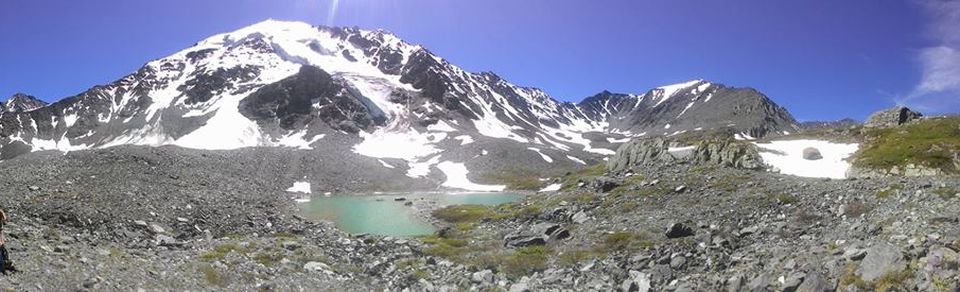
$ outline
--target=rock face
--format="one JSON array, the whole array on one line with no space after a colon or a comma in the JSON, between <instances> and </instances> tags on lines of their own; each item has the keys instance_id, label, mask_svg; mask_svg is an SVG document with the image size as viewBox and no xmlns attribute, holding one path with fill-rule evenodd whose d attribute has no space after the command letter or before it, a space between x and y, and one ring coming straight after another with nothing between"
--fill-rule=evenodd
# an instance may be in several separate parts
<instances>
[{"instance_id":1,"label":"rock face","mask_svg":"<svg viewBox=\"0 0 960 292\"><path fill-rule=\"evenodd\" d=\"M760 169L765 168L755 146L749 143L730 139L701 141L693 147L692 152L685 150L691 146L683 147L676 147L671 149L669 141L661 137L645 139L635 139L621 146L613 157L607 162L607 166L610 171L617 172L624 171L639 166L679 162L689 162L701 165L709 165L745 169Z\"/></svg>"},{"instance_id":2,"label":"rock face","mask_svg":"<svg viewBox=\"0 0 960 292\"><path fill-rule=\"evenodd\" d=\"M700 164L745 169L761 169L765 167L756 147L748 142L744 142L732 140L710 140L699 143L695 149L692 158L693 161Z\"/></svg>"},{"instance_id":3,"label":"rock face","mask_svg":"<svg viewBox=\"0 0 960 292\"><path fill-rule=\"evenodd\" d=\"M823 158L821 154L817 148L811 147L806 147L808 148L804 148L802 153L802 157L807 160L818 160Z\"/></svg>"},{"instance_id":4,"label":"rock face","mask_svg":"<svg viewBox=\"0 0 960 292\"><path fill-rule=\"evenodd\" d=\"M873 113L864 124L865 127L880 128L898 126L911 121L921 118L922 114L919 113L902 106L898 106L893 108Z\"/></svg>"},{"instance_id":5,"label":"rock face","mask_svg":"<svg viewBox=\"0 0 960 292\"><path fill-rule=\"evenodd\" d=\"M667 140L661 137L656 137L647 139L635 139L621 146L616 153L607 163L607 168L612 171L621 171L626 170L634 166L646 165L656 163L669 163L677 161L678 158L669 153L669 144Z\"/></svg>"}]
</instances>

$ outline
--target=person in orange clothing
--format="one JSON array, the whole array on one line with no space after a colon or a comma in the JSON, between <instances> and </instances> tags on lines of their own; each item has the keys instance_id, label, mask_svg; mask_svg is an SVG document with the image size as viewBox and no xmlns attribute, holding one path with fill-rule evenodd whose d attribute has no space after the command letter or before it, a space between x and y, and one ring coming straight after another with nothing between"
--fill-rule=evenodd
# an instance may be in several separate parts
<instances>
[{"instance_id":1,"label":"person in orange clothing","mask_svg":"<svg viewBox=\"0 0 960 292\"><path fill-rule=\"evenodd\" d=\"M0 270L3 274L7 274L11 272L17 272L16 268L13 267L12 262L9 258L9 253L5 246L6 241L5 236L3 232L3 228L8 218L6 213L0 208Z\"/></svg>"}]
</instances>

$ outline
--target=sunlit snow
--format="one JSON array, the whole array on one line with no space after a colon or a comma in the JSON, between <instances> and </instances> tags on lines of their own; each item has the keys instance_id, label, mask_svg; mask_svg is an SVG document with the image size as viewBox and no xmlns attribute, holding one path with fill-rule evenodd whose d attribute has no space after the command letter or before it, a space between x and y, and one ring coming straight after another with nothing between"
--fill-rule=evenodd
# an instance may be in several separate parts
<instances>
[{"instance_id":1,"label":"sunlit snow","mask_svg":"<svg viewBox=\"0 0 960 292\"><path fill-rule=\"evenodd\" d=\"M301 193L310 194L311 192L311 185L309 182L299 181L298 182L294 182L292 186L285 191L289 192L296 193Z\"/></svg>"},{"instance_id":2,"label":"sunlit snow","mask_svg":"<svg viewBox=\"0 0 960 292\"><path fill-rule=\"evenodd\" d=\"M444 161L436 165L444 174L447 178L441 185L446 187L474 191L502 191L507 187L504 185L484 185L471 182L466 176L469 172L463 163L457 163L448 161Z\"/></svg>"},{"instance_id":3,"label":"sunlit snow","mask_svg":"<svg viewBox=\"0 0 960 292\"><path fill-rule=\"evenodd\" d=\"M761 150L760 155L765 163L778 169L780 173L805 177L815 177L841 179L845 178L850 165L845 159L858 150L858 144L835 143L821 140L786 140L784 141L774 141L767 143L755 143ZM802 157L803 150L808 147L816 148L823 158L816 160L807 160Z\"/></svg>"},{"instance_id":4,"label":"sunlit snow","mask_svg":"<svg viewBox=\"0 0 960 292\"><path fill-rule=\"evenodd\" d=\"M559 183L555 183L550 185L549 185L539 190L539 192L549 192L558 191L560 190L562 185Z\"/></svg>"}]
</instances>

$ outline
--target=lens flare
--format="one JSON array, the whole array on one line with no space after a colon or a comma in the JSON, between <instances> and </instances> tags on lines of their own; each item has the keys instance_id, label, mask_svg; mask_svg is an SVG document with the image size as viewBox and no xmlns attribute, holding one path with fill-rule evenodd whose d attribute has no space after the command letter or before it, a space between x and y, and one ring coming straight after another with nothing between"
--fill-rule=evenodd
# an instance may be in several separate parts
<instances>
[{"instance_id":1,"label":"lens flare","mask_svg":"<svg viewBox=\"0 0 960 292\"><path fill-rule=\"evenodd\" d=\"M338 8L339 0L332 0L332 1L326 20L326 25L328 26L332 26Z\"/></svg>"}]
</instances>

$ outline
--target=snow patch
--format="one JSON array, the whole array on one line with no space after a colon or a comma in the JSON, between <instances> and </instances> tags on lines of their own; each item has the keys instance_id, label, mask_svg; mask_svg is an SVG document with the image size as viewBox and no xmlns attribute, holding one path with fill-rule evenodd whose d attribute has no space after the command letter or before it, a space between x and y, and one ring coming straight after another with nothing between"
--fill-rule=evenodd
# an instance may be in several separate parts
<instances>
[{"instance_id":1,"label":"snow patch","mask_svg":"<svg viewBox=\"0 0 960 292\"><path fill-rule=\"evenodd\" d=\"M382 160L378 159L378 162L383 166L391 169L395 168L394 166L389 164Z\"/></svg>"},{"instance_id":2,"label":"snow patch","mask_svg":"<svg viewBox=\"0 0 960 292\"><path fill-rule=\"evenodd\" d=\"M299 181L298 182L294 182L292 186L290 188L286 189L287 192L298 193L310 194L311 192L311 185L309 182Z\"/></svg>"},{"instance_id":3,"label":"snow patch","mask_svg":"<svg viewBox=\"0 0 960 292\"><path fill-rule=\"evenodd\" d=\"M471 136L467 135L462 135L460 136L454 137L454 139L459 140L461 146L469 144L473 142L474 142L474 140Z\"/></svg>"},{"instance_id":4,"label":"snow patch","mask_svg":"<svg viewBox=\"0 0 960 292\"><path fill-rule=\"evenodd\" d=\"M605 139L610 143L625 143L631 140L632 139L631 137L627 137L619 139L609 137Z\"/></svg>"},{"instance_id":5,"label":"snow patch","mask_svg":"<svg viewBox=\"0 0 960 292\"><path fill-rule=\"evenodd\" d=\"M541 149L532 147L528 147L527 149L531 150L538 153L542 158L543 159L549 163L553 163L553 159L549 156L541 152Z\"/></svg>"},{"instance_id":6,"label":"snow patch","mask_svg":"<svg viewBox=\"0 0 960 292\"><path fill-rule=\"evenodd\" d=\"M845 160L858 150L859 145L855 143L845 144L819 140L785 140L783 141L774 141L767 143L754 143L761 149L760 156L766 164L779 169L780 173L804 177L811 177L841 179L846 178L846 173L851 164ZM816 160L807 160L802 157L803 149L809 147L817 148L823 158Z\"/></svg>"},{"instance_id":7,"label":"snow patch","mask_svg":"<svg viewBox=\"0 0 960 292\"><path fill-rule=\"evenodd\" d=\"M736 133L734 136L735 140L754 140L755 138L744 132L745 133Z\"/></svg>"},{"instance_id":8,"label":"snow patch","mask_svg":"<svg viewBox=\"0 0 960 292\"><path fill-rule=\"evenodd\" d=\"M448 161L444 161L436 165L445 175L446 179L441 186L472 191L488 191L493 192L502 191L507 187L504 185L485 185L473 183L467 178L468 170L463 163L457 163Z\"/></svg>"},{"instance_id":9,"label":"snow patch","mask_svg":"<svg viewBox=\"0 0 960 292\"><path fill-rule=\"evenodd\" d=\"M585 165L587 164L582 160L578 158L573 156L567 155L566 157L571 160L580 164Z\"/></svg>"},{"instance_id":10,"label":"snow patch","mask_svg":"<svg viewBox=\"0 0 960 292\"><path fill-rule=\"evenodd\" d=\"M558 191L560 190L562 185L559 183L555 183L550 185L549 185L539 190L539 192L551 192Z\"/></svg>"}]
</instances>

